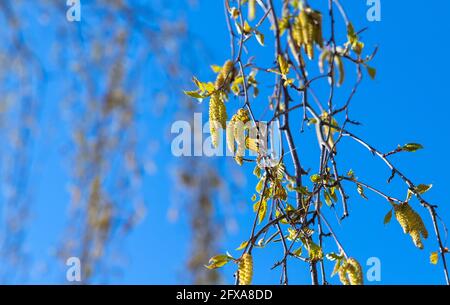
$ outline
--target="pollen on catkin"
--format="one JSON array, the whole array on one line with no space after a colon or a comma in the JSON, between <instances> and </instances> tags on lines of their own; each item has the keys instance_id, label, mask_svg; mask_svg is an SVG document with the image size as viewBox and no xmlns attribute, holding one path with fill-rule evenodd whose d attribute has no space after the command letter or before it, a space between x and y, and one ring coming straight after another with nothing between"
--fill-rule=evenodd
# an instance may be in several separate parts
<instances>
[{"instance_id":1,"label":"pollen on catkin","mask_svg":"<svg viewBox=\"0 0 450 305\"><path fill-rule=\"evenodd\" d=\"M250 118L248 110L242 108L234 115L231 120L228 124L226 130L226 139L227 145L229 150L235 154L235 159L238 164L242 166L243 158L245 154L246 144L246 139L245 135L246 125L250 120ZM235 141L237 145L237 150L235 147Z\"/></svg>"},{"instance_id":2,"label":"pollen on catkin","mask_svg":"<svg viewBox=\"0 0 450 305\"><path fill-rule=\"evenodd\" d=\"M293 25L292 30L292 36L294 40L298 47L303 47L309 59L313 59L314 55L314 42L321 47L323 47L322 26L322 17L321 13L310 8L306 7L307 8L302 9L300 13L296 18Z\"/></svg>"},{"instance_id":3,"label":"pollen on catkin","mask_svg":"<svg viewBox=\"0 0 450 305\"><path fill-rule=\"evenodd\" d=\"M209 116L210 130L212 141L213 147L217 147L219 139L219 128L225 129L226 127L227 116L225 104L224 103L218 94L213 94L210 99L209 108Z\"/></svg>"},{"instance_id":4,"label":"pollen on catkin","mask_svg":"<svg viewBox=\"0 0 450 305\"><path fill-rule=\"evenodd\" d=\"M357 260L353 258L348 258L342 265L339 269L339 277L342 284L347 285L363 285L363 276L362 269L360 265Z\"/></svg>"},{"instance_id":5,"label":"pollen on catkin","mask_svg":"<svg viewBox=\"0 0 450 305\"><path fill-rule=\"evenodd\" d=\"M428 236L428 232L419 214L413 210L411 206L406 202L405 203L394 205L394 210L396 218L405 233L410 235L416 247L423 249L423 244L421 239L421 235L425 240Z\"/></svg>"},{"instance_id":6,"label":"pollen on catkin","mask_svg":"<svg viewBox=\"0 0 450 305\"><path fill-rule=\"evenodd\" d=\"M252 280L253 274L253 260L251 255L247 253L245 253L242 257L239 262L238 271L238 275L239 285L250 285Z\"/></svg>"},{"instance_id":7,"label":"pollen on catkin","mask_svg":"<svg viewBox=\"0 0 450 305\"><path fill-rule=\"evenodd\" d=\"M224 64L220 72L217 76L215 84L216 91L217 90L221 89L228 92L229 91L229 87L235 75L235 69L233 61L229 60L224 63Z\"/></svg>"}]
</instances>

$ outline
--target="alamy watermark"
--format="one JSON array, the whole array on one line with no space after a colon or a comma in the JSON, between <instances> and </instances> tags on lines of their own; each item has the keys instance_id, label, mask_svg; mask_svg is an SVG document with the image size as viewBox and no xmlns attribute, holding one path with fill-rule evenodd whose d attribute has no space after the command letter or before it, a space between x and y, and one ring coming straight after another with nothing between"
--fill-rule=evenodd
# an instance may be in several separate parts
<instances>
[{"instance_id":1,"label":"alamy watermark","mask_svg":"<svg viewBox=\"0 0 450 305\"><path fill-rule=\"evenodd\" d=\"M370 7L368 8L366 16L368 21L371 22L377 22L381 21L381 0L367 0L366 4Z\"/></svg>"},{"instance_id":2,"label":"alamy watermark","mask_svg":"<svg viewBox=\"0 0 450 305\"><path fill-rule=\"evenodd\" d=\"M366 272L366 275L367 281L372 282L381 282L381 260L377 257L369 257L366 262L366 266L369 267Z\"/></svg>"},{"instance_id":3,"label":"alamy watermark","mask_svg":"<svg viewBox=\"0 0 450 305\"><path fill-rule=\"evenodd\" d=\"M79 258L77 257L69 257L66 261L66 265L68 268L66 272L66 280L70 282L81 282L81 262Z\"/></svg>"},{"instance_id":4,"label":"alamy watermark","mask_svg":"<svg viewBox=\"0 0 450 305\"><path fill-rule=\"evenodd\" d=\"M66 12L66 17L67 21L72 22L80 22L81 20L81 0L67 0L65 4L69 7Z\"/></svg>"},{"instance_id":5,"label":"alamy watermark","mask_svg":"<svg viewBox=\"0 0 450 305\"><path fill-rule=\"evenodd\" d=\"M171 133L175 135L171 144L171 151L173 156L178 157L203 156L209 157L216 156L243 157L256 157L260 165L265 166L274 166L279 163L282 157L282 143L280 127L278 121L266 122L258 122L255 124L250 121L245 123L241 122L233 122L234 126L232 133L227 127L225 130L221 127L219 122L209 122L203 123L202 113L194 113L194 118L192 122L188 121L180 120L174 122L171 127ZM210 124L214 124L218 133L218 138L210 133ZM228 127L231 122L227 122ZM212 145L215 141L217 145Z\"/></svg>"}]
</instances>

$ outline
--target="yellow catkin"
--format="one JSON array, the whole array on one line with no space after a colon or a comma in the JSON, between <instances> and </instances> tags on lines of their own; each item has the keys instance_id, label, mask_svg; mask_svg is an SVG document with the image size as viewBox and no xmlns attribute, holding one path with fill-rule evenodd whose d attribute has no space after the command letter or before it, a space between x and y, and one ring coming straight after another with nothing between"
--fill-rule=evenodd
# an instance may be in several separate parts
<instances>
[{"instance_id":1,"label":"yellow catkin","mask_svg":"<svg viewBox=\"0 0 450 305\"><path fill-rule=\"evenodd\" d=\"M245 125L242 121L238 121L235 123L234 130L234 138L237 144L237 148L236 153L235 155L240 157L244 156L245 152L246 145L245 138Z\"/></svg>"},{"instance_id":2,"label":"yellow catkin","mask_svg":"<svg viewBox=\"0 0 450 305\"><path fill-rule=\"evenodd\" d=\"M242 166L243 159L244 153L245 155L246 143L245 133L246 125L250 120L249 112L245 109L239 109L237 113L233 116L231 120L228 124L226 131L226 139L228 148L231 152L235 153L235 159L238 164ZM235 141L237 144L237 151L235 148Z\"/></svg>"},{"instance_id":3,"label":"yellow catkin","mask_svg":"<svg viewBox=\"0 0 450 305\"><path fill-rule=\"evenodd\" d=\"M402 228L404 233L410 235L414 243L418 248L423 249L423 244L421 238L421 236L426 239L428 236L428 232L419 214L415 212L409 204L406 202L398 205L394 205L394 210L396 218Z\"/></svg>"},{"instance_id":4,"label":"yellow catkin","mask_svg":"<svg viewBox=\"0 0 450 305\"><path fill-rule=\"evenodd\" d=\"M314 39L315 43L319 45L322 49L323 45L323 41L322 24L322 16L320 12L318 11L313 10L311 13L311 16L314 22L315 31L314 32Z\"/></svg>"},{"instance_id":5,"label":"yellow catkin","mask_svg":"<svg viewBox=\"0 0 450 305\"><path fill-rule=\"evenodd\" d=\"M360 265L357 260L353 258L348 258L339 269L339 277L343 285L363 285L363 274L362 269Z\"/></svg>"},{"instance_id":6,"label":"yellow catkin","mask_svg":"<svg viewBox=\"0 0 450 305\"><path fill-rule=\"evenodd\" d=\"M363 276L362 269L360 265L356 259L352 258L351 258L346 261L349 265L348 271L347 272L350 282L351 285L362 285L363 283Z\"/></svg>"},{"instance_id":7,"label":"yellow catkin","mask_svg":"<svg viewBox=\"0 0 450 305\"><path fill-rule=\"evenodd\" d=\"M219 129L221 128L226 129L226 124L227 118L226 109L225 105L218 94L213 94L210 99L209 108L209 116L210 130L212 141L213 146L216 147L218 146L219 136Z\"/></svg>"},{"instance_id":8,"label":"yellow catkin","mask_svg":"<svg viewBox=\"0 0 450 305\"><path fill-rule=\"evenodd\" d=\"M349 280L347 276L347 269L348 265L344 263L339 269L339 272L338 272L340 280L343 285L351 285Z\"/></svg>"},{"instance_id":9,"label":"yellow catkin","mask_svg":"<svg viewBox=\"0 0 450 305\"><path fill-rule=\"evenodd\" d=\"M245 140L245 142L246 148L255 152L258 152L259 150L259 145L258 140L253 138L247 137Z\"/></svg>"},{"instance_id":10,"label":"yellow catkin","mask_svg":"<svg viewBox=\"0 0 450 305\"><path fill-rule=\"evenodd\" d=\"M235 69L233 61L229 60L224 63L224 64L220 72L217 76L215 84L215 88L217 89L221 89L228 92L230 88L229 88L231 83L234 78L235 74Z\"/></svg>"},{"instance_id":11,"label":"yellow catkin","mask_svg":"<svg viewBox=\"0 0 450 305\"><path fill-rule=\"evenodd\" d=\"M225 78L223 74L221 73L220 72L217 76L215 83L215 89L218 90L224 87L225 82Z\"/></svg>"},{"instance_id":12,"label":"yellow catkin","mask_svg":"<svg viewBox=\"0 0 450 305\"><path fill-rule=\"evenodd\" d=\"M250 285L252 281L253 273L253 260L251 255L247 253L245 253L242 257L239 262L238 273L239 285Z\"/></svg>"},{"instance_id":13,"label":"yellow catkin","mask_svg":"<svg viewBox=\"0 0 450 305\"><path fill-rule=\"evenodd\" d=\"M312 8L307 7L301 11L295 20L293 26L292 35L294 40L299 47L303 46L304 49L309 59L314 59L314 42L322 48L323 46L322 20L322 16L320 12L310 9Z\"/></svg>"},{"instance_id":14,"label":"yellow catkin","mask_svg":"<svg viewBox=\"0 0 450 305\"><path fill-rule=\"evenodd\" d=\"M303 33L300 17L301 16L297 16L295 19L292 30L292 35L294 40L298 47L300 47L302 46L304 42Z\"/></svg>"},{"instance_id":15,"label":"yellow catkin","mask_svg":"<svg viewBox=\"0 0 450 305\"><path fill-rule=\"evenodd\" d=\"M234 132L235 124L236 120L234 115L228 124L226 130L226 141L228 149L233 153L235 152Z\"/></svg>"},{"instance_id":16,"label":"yellow catkin","mask_svg":"<svg viewBox=\"0 0 450 305\"><path fill-rule=\"evenodd\" d=\"M330 115L326 112L324 112L321 116L321 120L325 123L322 128L323 138L323 139L328 141L327 142L329 147L329 149L333 149L333 152L336 153L336 149L334 140L333 136L334 134L337 130L334 128L329 129L331 128L326 124L330 124L336 126L337 126L337 122L334 118L330 118Z\"/></svg>"}]
</instances>

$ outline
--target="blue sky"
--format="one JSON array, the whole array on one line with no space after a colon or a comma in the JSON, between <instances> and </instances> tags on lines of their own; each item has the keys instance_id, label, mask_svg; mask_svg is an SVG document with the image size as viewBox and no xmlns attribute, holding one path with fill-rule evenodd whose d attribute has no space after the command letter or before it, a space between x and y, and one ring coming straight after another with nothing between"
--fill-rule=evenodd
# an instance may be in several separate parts
<instances>
[{"instance_id":1,"label":"blue sky","mask_svg":"<svg viewBox=\"0 0 450 305\"><path fill-rule=\"evenodd\" d=\"M362 36L367 48L378 45L379 51L372 65L377 68L376 80L365 79L352 103L351 116L364 124L352 130L383 151L387 151L402 143L419 142L426 148L414 154L401 154L392 158L399 168L418 183L432 183L433 187L426 195L430 202L438 204L440 216L450 222L450 210L447 192L450 166L446 160L450 137L446 132L446 116L441 114L448 102L447 82L450 63L444 56L448 49L446 15L450 8L450 3L443 1L428 1L426 10L420 5L404 1L381 1L381 22L368 22L365 17L368 7L364 1L341 0L356 28L370 27ZM429 253L438 250L433 235L426 241L424 251L416 249L408 236L403 234L396 220L384 227L382 218L389 210L388 204L378 197L368 193L370 199L366 202L351 191L350 216L340 225L335 222L332 212L327 214L347 252L363 264L372 256L381 260L382 284L436 284L445 282L441 267L429 264ZM174 224L167 219L167 213L172 203L170 167L159 166L158 174L144 178L143 197L148 198L147 217L121 244L125 261L121 269L122 275L114 278L113 283L154 284L173 284L183 282L183 270L189 247L188 224L183 216ZM65 269L63 263L55 258L53 252L62 235L67 213L68 194L64 182L67 177L67 165L63 164L60 148L51 144L64 142L58 134L36 149L37 166L35 173L44 172L45 179L35 175L33 216L26 244L33 259L28 283L64 283ZM185 12L190 31L202 42L208 51L198 64L197 75L202 79L214 78L208 65L221 63L230 57L228 35L224 18L222 1L199 0L199 5ZM390 173L381 162L360 146L346 139L339 152L338 159L342 172L352 168L361 180L369 182L401 198L406 195L406 190L397 179L390 185L384 184ZM229 250L232 254L239 255L234 249L248 236L253 217L250 200L256 181L251 174L254 166L248 165L242 168L247 182L234 197L236 201L227 203L235 213L238 231L225 230L222 240L223 252ZM255 268L254 284L277 284L280 270L271 271L270 267L282 254L281 245L274 245L254 252ZM318 146L311 135L313 131L307 131L307 135L295 138L300 144L300 151L307 168L317 165ZM160 152L155 156L157 165L180 161L171 156L167 123L158 129L161 135L155 139L160 143ZM267 33L265 49L252 40L248 46L258 62L270 64L272 41ZM290 262L290 283L306 284L310 282L306 265L300 262ZM43 130L55 130L53 117L58 109L50 107L42 116ZM237 165L223 157L212 161L222 169L238 170ZM225 283L233 283L234 266L230 264L223 269ZM420 211L431 234L432 229L427 212L414 202L416 210ZM336 97L344 99L350 87L344 86ZM229 114L240 106L239 102L232 100L229 107ZM352 67L347 65L348 85L352 79ZM48 271L43 271L43 261L49 265ZM332 266L327 263L327 274L331 274ZM333 247L333 241L327 240L327 247ZM256 102L266 102L261 96ZM302 113L296 113L299 121Z\"/></svg>"}]
</instances>

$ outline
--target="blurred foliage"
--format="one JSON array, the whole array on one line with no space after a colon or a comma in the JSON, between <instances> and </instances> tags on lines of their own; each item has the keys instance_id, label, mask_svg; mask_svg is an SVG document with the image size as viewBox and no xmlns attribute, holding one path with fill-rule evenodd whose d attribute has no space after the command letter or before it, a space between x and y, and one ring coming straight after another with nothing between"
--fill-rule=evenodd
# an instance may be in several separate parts
<instances>
[{"instance_id":1,"label":"blurred foliage","mask_svg":"<svg viewBox=\"0 0 450 305\"><path fill-rule=\"evenodd\" d=\"M54 0L22 1L5 0L0 2L0 18L2 43L0 47L0 131L2 135L0 176L3 185L0 202L2 207L0 244L1 254L0 274L2 282L26 281L29 258L24 246L29 218L32 208L33 189L29 183L32 174L33 150L35 146L43 147L38 139L41 114L57 104L54 130L63 138L62 156L69 173L70 206L66 229L62 234L58 254L64 262L69 255L81 257L84 283L109 281L118 246L129 231L145 217L146 204L158 204L142 196L142 180L146 172L146 150L152 140L160 141L167 121L182 113L186 99L179 96L179 85L189 79L197 54L182 14L196 1L153 1L110 0L82 1L81 23L72 23L65 20L67 7L64 1ZM218 275L204 275L198 262L215 251L217 240L210 230L213 217L211 194L217 183L206 175L198 183L189 185L186 191L192 194L193 208L191 213L192 237L200 252L194 252L188 264L195 282L213 283L219 280ZM138 124L142 116L155 118L152 124ZM194 163L187 162L188 167L209 166L200 159ZM199 223L198 213L209 215ZM57 128L60 123L67 127Z\"/></svg>"}]
</instances>

